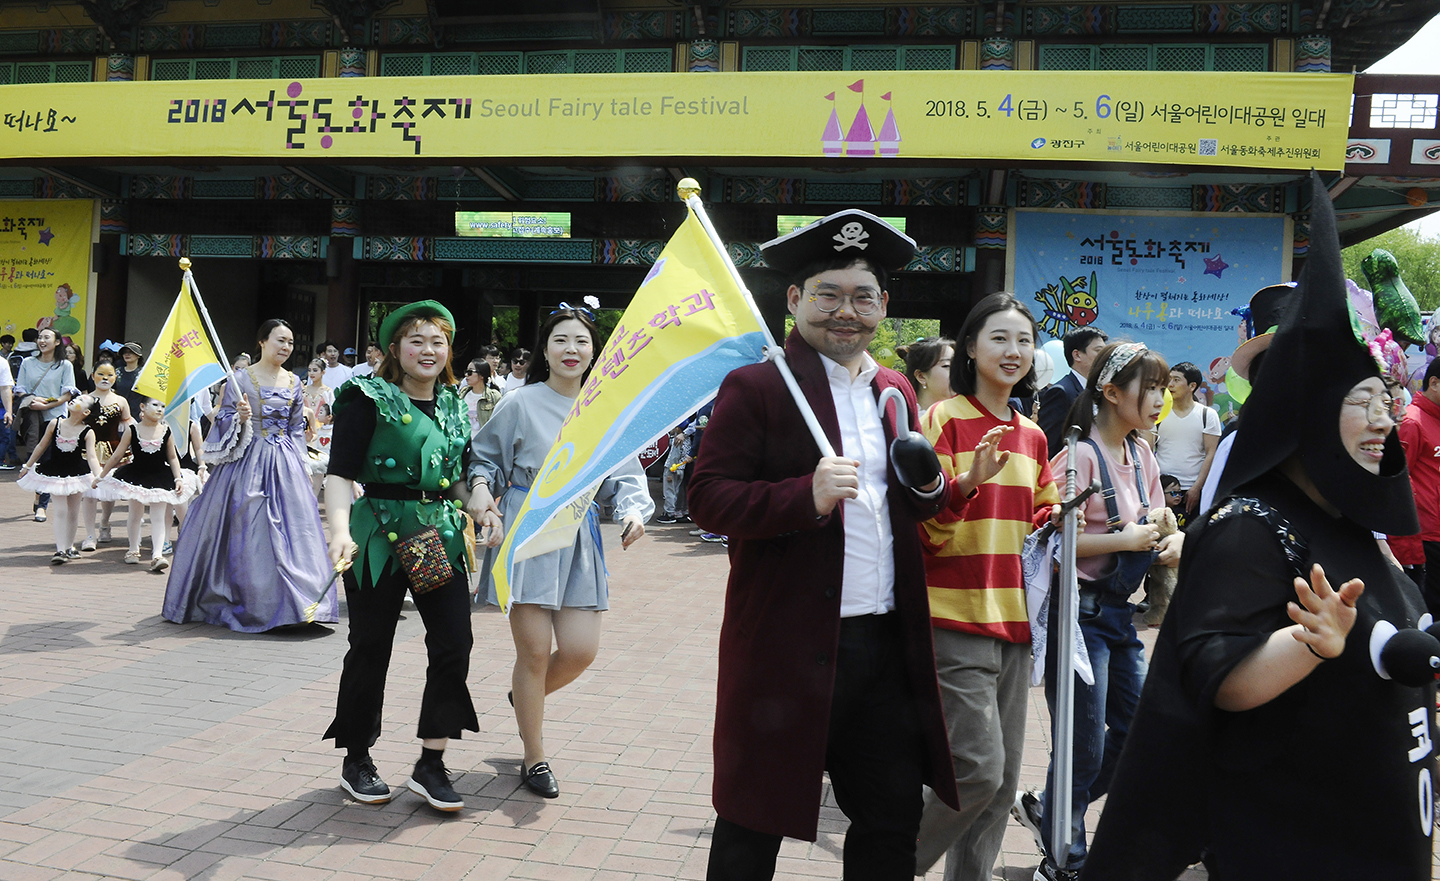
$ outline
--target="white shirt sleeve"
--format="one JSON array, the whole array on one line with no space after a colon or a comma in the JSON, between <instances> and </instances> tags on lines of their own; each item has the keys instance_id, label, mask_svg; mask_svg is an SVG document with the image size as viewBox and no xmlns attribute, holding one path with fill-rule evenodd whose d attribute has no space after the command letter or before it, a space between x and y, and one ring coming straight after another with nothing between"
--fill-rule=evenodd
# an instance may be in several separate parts
<instances>
[{"instance_id":1,"label":"white shirt sleeve","mask_svg":"<svg viewBox=\"0 0 1440 881\"><path fill-rule=\"evenodd\" d=\"M1221 435L1222 431L1218 415L1214 408L1209 406L1201 405L1203 414L1202 425L1202 430L1203 434L1217 437Z\"/></svg>"}]
</instances>

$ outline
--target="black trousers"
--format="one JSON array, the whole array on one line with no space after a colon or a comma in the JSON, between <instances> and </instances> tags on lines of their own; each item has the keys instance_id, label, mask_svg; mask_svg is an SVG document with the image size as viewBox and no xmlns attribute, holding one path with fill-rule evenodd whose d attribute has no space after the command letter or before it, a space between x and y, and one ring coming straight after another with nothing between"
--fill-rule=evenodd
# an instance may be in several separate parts
<instances>
[{"instance_id":1,"label":"black trousers","mask_svg":"<svg viewBox=\"0 0 1440 881\"><path fill-rule=\"evenodd\" d=\"M922 794L924 771L923 746L906 670L897 615L842 618L825 763L838 805L851 822L845 838L843 877L849 881L908 881L914 877L916 844L923 805ZM753 831L719 816L714 827L706 881L766 881L774 877L776 858L783 836ZM785 750L786 744L776 742L774 749Z\"/></svg>"},{"instance_id":2,"label":"black trousers","mask_svg":"<svg viewBox=\"0 0 1440 881\"><path fill-rule=\"evenodd\" d=\"M335 719L323 737L335 739L337 748L369 748L377 741L381 731L384 691L394 636L409 583L404 573L393 567L372 586L360 588L351 569L343 577L350 626L349 645L341 675ZM415 607L425 626L428 663L417 734L419 738L458 738L463 730L478 731L478 721L467 686L468 666L473 640L470 618L471 605L466 574L458 570L450 582L415 598Z\"/></svg>"}]
</instances>

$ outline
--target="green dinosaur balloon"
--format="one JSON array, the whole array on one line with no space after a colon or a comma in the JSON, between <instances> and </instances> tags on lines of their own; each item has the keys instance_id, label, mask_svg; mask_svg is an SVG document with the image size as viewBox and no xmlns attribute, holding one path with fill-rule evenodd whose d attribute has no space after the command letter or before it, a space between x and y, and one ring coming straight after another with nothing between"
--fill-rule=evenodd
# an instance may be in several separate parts
<instances>
[{"instance_id":1,"label":"green dinosaur balloon","mask_svg":"<svg viewBox=\"0 0 1440 881\"><path fill-rule=\"evenodd\" d=\"M1389 328L1400 343L1421 344L1425 343L1420 310L1416 300L1401 277L1398 264L1394 256L1386 250L1377 248L1362 261L1361 268L1373 293L1376 319L1381 328Z\"/></svg>"}]
</instances>

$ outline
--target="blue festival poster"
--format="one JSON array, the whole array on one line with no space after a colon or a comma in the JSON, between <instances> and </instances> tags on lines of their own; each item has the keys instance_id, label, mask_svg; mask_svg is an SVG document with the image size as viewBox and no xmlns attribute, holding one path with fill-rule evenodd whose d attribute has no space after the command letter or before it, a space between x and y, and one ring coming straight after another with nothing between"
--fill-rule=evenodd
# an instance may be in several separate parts
<instances>
[{"instance_id":1,"label":"blue festival poster","mask_svg":"<svg viewBox=\"0 0 1440 881\"><path fill-rule=\"evenodd\" d=\"M1233 408L1223 387L1231 353L1246 337L1243 310L1256 290L1289 279L1292 246L1288 218L1283 215L1229 215L1213 213L1131 214L1111 211L1016 210L1011 223L1011 290L1030 307L1041 327L1041 343L1083 326L1096 326L1113 339L1134 339L1159 352L1172 364L1189 361L1201 369L1215 405L1224 417Z\"/></svg>"}]
</instances>

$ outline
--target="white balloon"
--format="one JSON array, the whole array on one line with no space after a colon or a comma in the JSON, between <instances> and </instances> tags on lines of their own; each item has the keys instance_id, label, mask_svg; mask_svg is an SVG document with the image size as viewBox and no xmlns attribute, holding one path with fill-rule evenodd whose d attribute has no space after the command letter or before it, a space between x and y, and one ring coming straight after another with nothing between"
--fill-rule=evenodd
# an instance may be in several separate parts
<instances>
[{"instance_id":1,"label":"white balloon","mask_svg":"<svg viewBox=\"0 0 1440 881\"><path fill-rule=\"evenodd\" d=\"M1047 354L1052 366L1052 372L1049 378L1040 387L1046 385L1062 376L1061 372L1066 366L1063 343L1061 339L1057 338L1048 341L1040 347L1040 350Z\"/></svg>"},{"instance_id":2,"label":"white balloon","mask_svg":"<svg viewBox=\"0 0 1440 881\"><path fill-rule=\"evenodd\" d=\"M1034 356L1034 365L1037 390L1050 384L1054 375L1054 364L1049 353L1042 348L1036 350Z\"/></svg>"}]
</instances>

